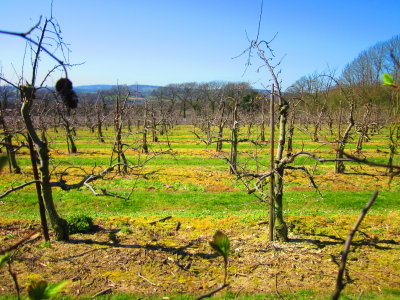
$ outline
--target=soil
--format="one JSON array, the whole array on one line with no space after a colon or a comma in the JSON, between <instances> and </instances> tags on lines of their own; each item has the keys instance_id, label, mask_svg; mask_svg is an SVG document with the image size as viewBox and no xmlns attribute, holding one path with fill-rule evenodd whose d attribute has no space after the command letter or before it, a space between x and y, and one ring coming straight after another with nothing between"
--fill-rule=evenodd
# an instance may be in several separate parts
<instances>
[{"instance_id":1,"label":"soil","mask_svg":"<svg viewBox=\"0 0 400 300\"><path fill-rule=\"evenodd\" d=\"M291 230L289 243L268 242L268 229L266 224L248 223L232 217L223 219L203 218L173 218L151 225L150 220L126 217L117 217L104 220L96 220L97 231L87 234L73 234L69 242L55 242L53 235L51 245L45 243L37 233L10 253L12 257L11 269L16 274L23 294L31 281L45 280L51 283L69 280L62 293L74 296L92 296L100 293L154 295L165 297L178 294L200 295L218 287L223 281L223 259L212 251L209 243L215 230L221 228L229 236L231 243L231 254L229 258L228 279L229 286L225 290L236 294L249 293L294 293L305 290L311 290L318 294L330 294L334 289L340 258L346 236L357 216L337 217L288 217ZM393 213L387 216L371 216L358 233L352 246L345 278L347 292L379 291L389 288L400 288L400 236L399 231L400 215ZM4 251L40 227L36 224L20 221L0 220L0 248ZM15 290L7 267L3 266L0 271L0 295L13 294Z\"/></svg>"}]
</instances>

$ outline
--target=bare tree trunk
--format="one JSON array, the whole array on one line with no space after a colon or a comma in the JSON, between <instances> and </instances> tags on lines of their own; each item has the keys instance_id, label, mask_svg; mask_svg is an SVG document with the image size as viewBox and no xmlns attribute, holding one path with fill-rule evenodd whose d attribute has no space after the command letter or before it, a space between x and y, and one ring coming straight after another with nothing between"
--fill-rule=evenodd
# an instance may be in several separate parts
<instances>
[{"instance_id":1,"label":"bare tree trunk","mask_svg":"<svg viewBox=\"0 0 400 300\"><path fill-rule=\"evenodd\" d=\"M274 84L271 85L270 104L270 169L271 175L274 170L275 164L274 160L275 154L275 148L274 150L275 144L275 123L274 114L275 116L274 107L275 103L274 98ZM275 220L274 211L275 201L274 188L275 184L273 174L270 177L270 186L269 217L269 240L272 241L274 240L274 218Z\"/></svg>"},{"instance_id":2,"label":"bare tree trunk","mask_svg":"<svg viewBox=\"0 0 400 300\"><path fill-rule=\"evenodd\" d=\"M359 134L360 134L358 139L356 149L356 153L362 154L361 153L363 145L363 142L368 140L369 122L371 114L371 106L372 105L368 104L364 106L365 110L361 127L359 130Z\"/></svg>"},{"instance_id":3,"label":"bare tree trunk","mask_svg":"<svg viewBox=\"0 0 400 300\"><path fill-rule=\"evenodd\" d=\"M232 174L236 174L237 172L237 157L238 137L238 124L239 126L238 119L238 110L237 112L238 106L237 99L234 99L233 105L232 118L231 142L230 157L230 173Z\"/></svg>"},{"instance_id":4,"label":"bare tree trunk","mask_svg":"<svg viewBox=\"0 0 400 300\"><path fill-rule=\"evenodd\" d=\"M42 230L46 242L50 240L49 236L48 227L46 216L46 210L42 195L42 188L40 182L36 182L36 188L39 206L39 210L41 219ZM34 178L35 180L39 181L40 179L34 150L34 146L31 138L29 134L28 135L28 139L27 137L28 142L32 167Z\"/></svg>"},{"instance_id":5,"label":"bare tree trunk","mask_svg":"<svg viewBox=\"0 0 400 300\"><path fill-rule=\"evenodd\" d=\"M293 143L294 127L296 116L296 107L294 106L292 106L291 114L290 116L288 133L287 146L287 155L291 155L293 151Z\"/></svg>"},{"instance_id":6,"label":"bare tree trunk","mask_svg":"<svg viewBox=\"0 0 400 300\"><path fill-rule=\"evenodd\" d=\"M335 172L338 173L344 173L345 169L345 166L343 161L340 160L344 158L344 150L349 138L350 138L351 130L353 128L354 124L353 112L354 110L354 103L351 99L350 108L348 121L348 125L343 135L343 137L341 137L340 130L340 126L339 129L339 133L338 146L336 152L336 157L338 160L335 165Z\"/></svg>"},{"instance_id":7,"label":"bare tree trunk","mask_svg":"<svg viewBox=\"0 0 400 300\"><path fill-rule=\"evenodd\" d=\"M97 134L99 141L103 143L105 142L104 137L102 130L102 122L99 121L97 124Z\"/></svg>"},{"instance_id":8,"label":"bare tree trunk","mask_svg":"<svg viewBox=\"0 0 400 300\"><path fill-rule=\"evenodd\" d=\"M96 106L97 124L96 125L97 129L97 138L98 138L100 142L104 143L105 142L104 137L102 130L103 120L101 114L101 110L100 105L97 104Z\"/></svg>"},{"instance_id":9,"label":"bare tree trunk","mask_svg":"<svg viewBox=\"0 0 400 300\"><path fill-rule=\"evenodd\" d=\"M225 103L223 98L221 98L218 109L219 118L218 127L217 140L216 147L216 151L218 152L222 151L223 141L222 143L223 135L223 131L226 123L225 112Z\"/></svg>"},{"instance_id":10,"label":"bare tree trunk","mask_svg":"<svg viewBox=\"0 0 400 300\"><path fill-rule=\"evenodd\" d=\"M289 105L279 94L280 107L279 105L279 142L277 151L276 155L276 159L274 179L275 183L274 191L275 197L275 211L274 236L276 240L281 241L288 241L288 232L287 225L283 218L283 183L284 169L285 165L281 163L283 156L284 144L285 146L286 132L287 117Z\"/></svg>"},{"instance_id":11,"label":"bare tree trunk","mask_svg":"<svg viewBox=\"0 0 400 300\"><path fill-rule=\"evenodd\" d=\"M8 129L4 119L3 110L4 109L0 108L0 124L2 125L4 133L4 138L7 155L9 160L10 172L12 172L16 174L21 174L21 170L17 163L15 149L12 144L12 136Z\"/></svg>"},{"instance_id":12,"label":"bare tree trunk","mask_svg":"<svg viewBox=\"0 0 400 300\"><path fill-rule=\"evenodd\" d=\"M121 96L118 90L118 94L116 97L115 115L114 119L115 137L112 153L110 161L110 166L112 165L114 160L113 157L113 153L116 153L117 157L117 162L119 163L122 161L124 164L123 169L123 173L127 174L128 170L127 167L128 163L123 151L122 134L122 126L123 124L122 119L122 115L125 109L128 97L130 96L128 91L121 108L120 98ZM122 166L118 165L118 173L121 173L121 167Z\"/></svg>"},{"instance_id":13,"label":"bare tree trunk","mask_svg":"<svg viewBox=\"0 0 400 300\"><path fill-rule=\"evenodd\" d=\"M266 122L265 109L265 103L266 99L263 97L261 97L261 127L260 140L261 142L265 142L265 126Z\"/></svg>"},{"instance_id":14,"label":"bare tree trunk","mask_svg":"<svg viewBox=\"0 0 400 300\"><path fill-rule=\"evenodd\" d=\"M63 122L64 128L65 128L66 138L68 150L68 153L77 153L77 149L75 144L74 142L74 138L73 136L77 134L75 133L74 135L74 129L71 125L71 123L70 121L63 111L59 110L58 109L58 114L59 114Z\"/></svg>"},{"instance_id":15,"label":"bare tree trunk","mask_svg":"<svg viewBox=\"0 0 400 300\"><path fill-rule=\"evenodd\" d=\"M147 140L147 135L148 131L147 122L145 121L144 123L142 139L142 149L143 153L147 154L149 153L148 149Z\"/></svg>"},{"instance_id":16,"label":"bare tree trunk","mask_svg":"<svg viewBox=\"0 0 400 300\"><path fill-rule=\"evenodd\" d=\"M389 142L390 140L389 147L389 152L388 167L387 171L389 175L393 173L393 161L394 157L397 152L397 148L399 147L400 135L400 126L391 126L389 129Z\"/></svg>"},{"instance_id":17,"label":"bare tree trunk","mask_svg":"<svg viewBox=\"0 0 400 300\"><path fill-rule=\"evenodd\" d=\"M142 149L143 153L147 154L149 153L148 148L147 142L148 126L148 122L147 118L148 114L148 110L147 103L145 103L145 111L143 125L142 145Z\"/></svg>"},{"instance_id":18,"label":"bare tree trunk","mask_svg":"<svg viewBox=\"0 0 400 300\"><path fill-rule=\"evenodd\" d=\"M10 172L12 171L12 173L17 174L21 174L21 170L17 162L16 157L15 149L12 144L12 137L5 129L5 139L7 155L9 160Z\"/></svg>"},{"instance_id":19,"label":"bare tree trunk","mask_svg":"<svg viewBox=\"0 0 400 300\"><path fill-rule=\"evenodd\" d=\"M158 142L157 129L157 124L156 119L154 115L154 113L152 113L152 141L154 142Z\"/></svg>"},{"instance_id":20,"label":"bare tree trunk","mask_svg":"<svg viewBox=\"0 0 400 300\"><path fill-rule=\"evenodd\" d=\"M32 139L34 145L39 158L40 164L39 170L42 187L41 193L53 228L56 236L56 240L65 241L69 240L68 227L67 221L58 216L52 196L52 189L50 183L49 158L47 143L40 139L35 130L30 115L30 110L35 91L33 87L27 86L21 88L21 92L23 99L23 103L21 109L21 114L29 134Z\"/></svg>"},{"instance_id":21,"label":"bare tree trunk","mask_svg":"<svg viewBox=\"0 0 400 300\"><path fill-rule=\"evenodd\" d=\"M69 126L66 126L66 131L67 137L68 143L67 141L68 147L69 154L70 153L77 153L77 148L74 142L73 133Z\"/></svg>"},{"instance_id":22,"label":"bare tree trunk","mask_svg":"<svg viewBox=\"0 0 400 300\"><path fill-rule=\"evenodd\" d=\"M218 126L218 132L217 136L216 151L218 152L222 151L223 142L222 144L223 132L224 126L220 126L222 125Z\"/></svg>"}]
</instances>

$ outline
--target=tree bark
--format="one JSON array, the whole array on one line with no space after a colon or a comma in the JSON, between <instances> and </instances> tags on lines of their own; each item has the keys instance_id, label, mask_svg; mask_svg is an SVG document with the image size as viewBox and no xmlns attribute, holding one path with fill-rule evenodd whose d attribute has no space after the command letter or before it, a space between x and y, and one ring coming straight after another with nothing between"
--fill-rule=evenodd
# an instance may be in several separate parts
<instances>
[{"instance_id":1,"label":"tree bark","mask_svg":"<svg viewBox=\"0 0 400 300\"><path fill-rule=\"evenodd\" d=\"M21 109L21 113L29 135L31 138L40 161L39 172L42 187L41 191L43 200L53 228L56 236L56 240L63 241L68 241L69 239L68 226L67 221L59 217L54 204L50 182L49 159L48 148L47 144L40 139L35 130L30 115L30 111L35 91L33 87L26 86L28 87L21 87L22 100L23 102Z\"/></svg>"},{"instance_id":2,"label":"tree bark","mask_svg":"<svg viewBox=\"0 0 400 300\"><path fill-rule=\"evenodd\" d=\"M233 104L232 121L231 139L230 160L230 174L236 174L237 172L237 157L238 137L238 123L237 100L235 99Z\"/></svg>"},{"instance_id":3,"label":"tree bark","mask_svg":"<svg viewBox=\"0 0 400 300\"><path fill-rule=\"evenodd\" d=\"M283 215L283 185L284 167L285 165L281 163L283 157L283 153L285 142L286 136L287 114L288 114L289 104L279 95L280 106L279 117L279 142L276 157L276 161L274 179L275 185L274 189L275 199L275 214L274 235L275 239L279 241L288 241L288 232L287 225L284 220Z\"/></svg>"}]
</instances>

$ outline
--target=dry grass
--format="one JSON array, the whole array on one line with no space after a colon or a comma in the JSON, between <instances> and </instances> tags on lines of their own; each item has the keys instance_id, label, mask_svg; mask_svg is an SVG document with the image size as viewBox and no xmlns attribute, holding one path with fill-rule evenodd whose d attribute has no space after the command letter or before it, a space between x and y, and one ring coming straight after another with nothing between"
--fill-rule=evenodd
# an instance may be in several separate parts
<instances>
[{"instance_id":1,"label":"dry grass","mask_svg":"<svg viewBox=\"0 0 400 300\"><path fill-rule=\"evenodd\" d=\"M229 266L229 290L234 293L264 293L287 292L294 293L304 290L312 290L318 294L328 294L333 290L340 253L343 247L343 241L357 216L335 217L289 217L291 243L267 243L267 225L258 225L253 222L244 222L234 217L216 218L172 218L163 223L148 225L151 218L115 217L97 221L100 230L92 234L74 234L69 243L53 242L51 247L45 247L39 238L33 239L14 252L13 267L23 288L32 280L43 279L53 282L68 279L69 283L65 293L72 295L92 295L106 288L111 288L113 293L144 294L148 295L201 294L219 285L223 276L222 259L213 253L208 243L216 229L221 229L231 238L232 250ZM394 213L388 216L368 216L355 240L349 259L346 292L377 291L387 288L400 288L399 272L400 268L400 214ZM36 226L19 221L2 220L0 240L3 249L27 234ZM13 292L12 283L4 267L0 272L0 295ZM177 222L181 223L181 230L175 231Z\"/></svg>"}]
</instances>

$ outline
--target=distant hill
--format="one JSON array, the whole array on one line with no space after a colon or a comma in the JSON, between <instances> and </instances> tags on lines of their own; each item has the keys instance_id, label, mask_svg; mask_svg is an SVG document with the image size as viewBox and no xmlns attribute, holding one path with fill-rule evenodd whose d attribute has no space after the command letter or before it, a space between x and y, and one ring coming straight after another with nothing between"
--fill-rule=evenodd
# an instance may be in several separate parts
<instances>
[{"instance_id":1,"label":"distant hill","mask_svg":"<svg viewBox=\"0 0 400 300\"><path fill-rule=\"evenodd\" d=\"M74 90L79 93L95 93L99 91L100 90L110 90L117 87L116 85L95 84L97 85L86 85L78 86L74 87ZM138 96L145 97L149 96L153 91L159 88L160 88L160 86L150 85L128 85L127 87L133 92L138 91Z\"/></svg>"}]
</instances>

